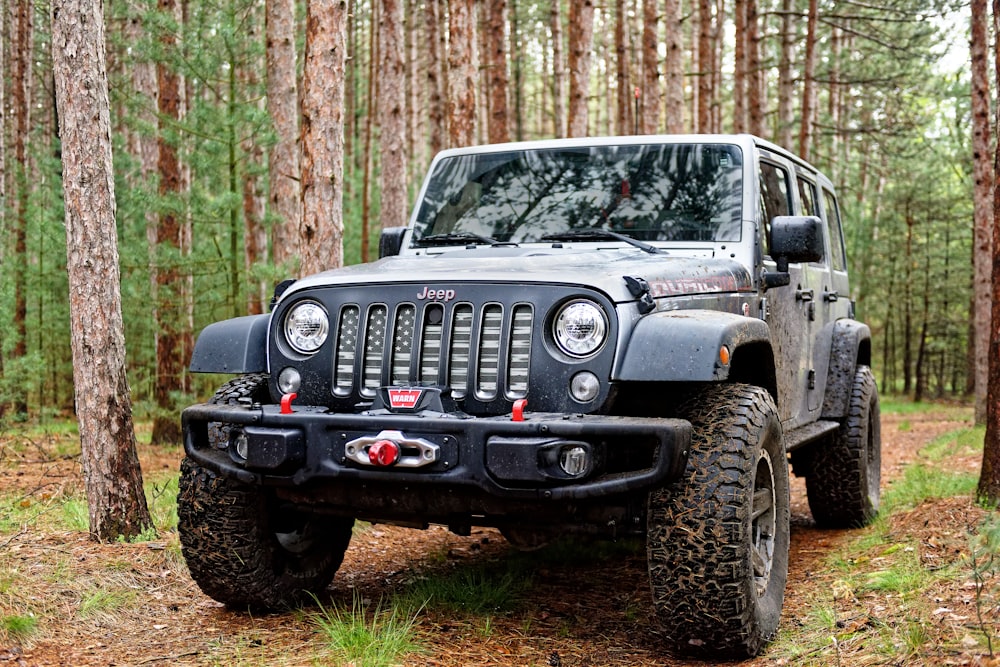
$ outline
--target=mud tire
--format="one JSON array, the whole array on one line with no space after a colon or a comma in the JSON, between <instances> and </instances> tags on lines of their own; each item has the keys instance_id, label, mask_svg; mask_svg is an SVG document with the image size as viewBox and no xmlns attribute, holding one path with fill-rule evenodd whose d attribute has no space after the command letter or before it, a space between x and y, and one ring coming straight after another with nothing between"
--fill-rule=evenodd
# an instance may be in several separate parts
<instances>
[{"instance_id":1,"label":"mud tire","mask_svg":"<svg viewBox=\"0 0 1000 667\"><path fill-rule=\"evenodd\" d=\"M269 489L222 477L186 457L182 462L178 498L178 529L183 553L192 577L205 594L232 607L259 610L295 607L308 602L328 585L342 562L351 537L353 520L307 513L282 505ZM247 375L227 383L212 397L214 403L237 403L247 400L264 400L267 376ZM211 424L208 437L217 446L228 441L230 424Z\"/></svg>"},{"instance_id":2,"label":"mud tire","mask_svg":"<svg viewBox=\"0 0 1000 667\"><path fill-rule=\"evenodd\" d=\"M681 412L694 426L690 456L683 479L649 495L647 519L647 555L654 609L662 631L663 648L675 656L712 659L737 659L757 656L776 632L781 611L787 574L789 539L789 500L788 467L780 421L771 396L763 389L741 384L708 387L689 401Z\"/></svg>"},{"instance_id":3,"label":"mud tire","mask_svg":"<svg viewBox=\"0 0 1000 667\"><path fill-rule=\"evenodd\" d=\"M817 525L826 528L854 528L868 524L878 512L880 497L881 460L880 407L875 379L869 367L858 365L855 375L847 415L830 442L820 443L812 450L806 482L807 495L810 508Z\"/></svg>"}]
</instances>

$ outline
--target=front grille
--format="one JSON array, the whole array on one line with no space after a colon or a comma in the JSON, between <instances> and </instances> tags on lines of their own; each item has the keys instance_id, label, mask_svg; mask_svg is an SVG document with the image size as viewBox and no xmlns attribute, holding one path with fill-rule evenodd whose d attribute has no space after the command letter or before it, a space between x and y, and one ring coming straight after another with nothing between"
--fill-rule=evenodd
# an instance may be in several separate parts
<instances>
[{"instance_id":1,"label":"front grille","mask_svg":"<svg viewBox=\"0 0 1000 667\"><path fill-rule=\"evenodd\" d=\"M365 398L373 398L379 386L415 383L448 386L456 400L471 396L480 401L490 401L498 398L517 399L527 396L534 318L533 307L527 303L506 307L498 302L475 305L467 303L445 304L435 302L424 304L403 303L395 304L342 305L336 316L337 340L334 362L334 394L343 397L359 394Z\"/></svg>"}]
</instances>

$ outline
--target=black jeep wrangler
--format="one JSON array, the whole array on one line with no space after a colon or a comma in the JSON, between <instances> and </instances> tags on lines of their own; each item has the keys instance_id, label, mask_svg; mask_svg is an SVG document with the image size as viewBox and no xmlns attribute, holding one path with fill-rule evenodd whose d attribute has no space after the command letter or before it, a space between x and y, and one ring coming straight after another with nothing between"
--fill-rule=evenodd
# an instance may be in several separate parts
<instances>
[{"instance_id":1,"label":"black jeep wrangler","mask_svg":"<svg viewBox=\"0 0 1000 667\"><path fill-rule=\"evenodd\" d=\"M474 526L495 526L515 547L532 549L561 534L645 537L653 602L667 652L716 658L757 655L777 629L786 581L789 544L789 467L805 478L812 515L823 526L858 527L873 518L879 503L880 457L879 402L872 372L870 330L853 317L839 208L831 182L810 165L766 141L745 135L605 138L501 145L446 151L434 160L408 227L383 231L379 260L280 284L270 314L212 323L197 339L191 371L236 374L209 402L184 409L185 452L179 494L179 533L192 578L207 594L234 607L270 608L298 603L327 587L343 559L355 519L420 527L436 522L464 535Z\"/></svg>"}]
</instances>

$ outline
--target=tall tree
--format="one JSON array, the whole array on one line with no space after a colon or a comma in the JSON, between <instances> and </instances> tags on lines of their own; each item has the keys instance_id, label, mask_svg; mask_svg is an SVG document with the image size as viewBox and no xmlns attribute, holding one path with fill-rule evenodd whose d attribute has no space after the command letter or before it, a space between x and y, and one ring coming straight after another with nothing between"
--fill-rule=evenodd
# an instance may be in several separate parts
<instances>
[{"instance_id":1,"label":"tall tree","mask_svg":"<svg viewBox=\"0 0 1000 667\"><path fill-rule=\"evenodd\" d=\"M553 94L555 137L560 138L566 136L565 80L566 76L563 55L563 35L561 11L561 0L551 0L550 17L550 25L552 49Z\"/></svg>"},{"instance_id":2,"label":"tall tree","mask_svg":"<svg viewBox=\"0 0 1000 667\"><path fill-rule=\"evenodd\" d=\"M269 196L272 215L276 218L273 229L273 261L280 265L291 264L297 256L295 238L299 230L301 215L299 121L299 108L297 74L297 58L295 42L295 0L265 0L266 26L267 109L274 126L276 140L269 150Z\"/></svg>"},{"instance_id":3,"label":"tall tree","mask_svg":"<svg viewBox=\"0 0 1000 667\"><path fill-rule=\"evenodd\" d=\"M593 0L580 0L569 3L569 47L568 52L569 90L568 137L585 137L588 132L588 108L589 98L590 60L593 38L594 4Z\"/></svg>"},{"instance_id":4,"label":"tall tree","mask_svg":"<svg viewBox=\"0 0 1000 667\"><path fill-rule=\"evenodd\" d=\"M404 14L402 0L380 0L378 37L379 43L379 115L381 160L380 181L381 203L380 216L382 228L406 225L407 212L406 99L404 60L403 18Z\"/></svg>"},{"instance_id":5,"label":"tall tree","mask_svg":"<svg viewBox=\"0 0 1000 667\"><path fill-rule=\"evenodd\" d=\"M697 54L697 87L696 132L706 133L711 131L711 116L714 94L711 75L713 71L712 55L713 51L711 38L712 30L712 9L710 0L698 0L698 31Z\"/></svg>"},{"instance_id":6,"label":"tall tree","mask_svg":"<svg viewBox=\"0 0 1000 667\"><path fill-rule=\"evenodd\" d=\"M34 41L34 4L29 0L12 0L12 22L10 26L10 47L11 111L13 115L12 139L15 168L14 188L15 192L11 208L12 220L13 251L10 268L13 274L14 296L14 342L10 358L23 359L27 353L27 293L26 280L28 273L26 258L29 196L32 180L30 174L28 151L29 138L33 130L31 121ZM14 406L15 412L23 414L27 408L24 399L18 399Z\"/></svg>"},{"instance_id":7,"label":"tall tree","mask_svg":"<svg viewBox=\"0 0 1000 667\"><path fill-rule=\"evenodd\" d=\"M302 104L302 217L298 239L302 274L312 274L327 268L340 267L343 263L343 249L344 117L347 8L346 0L309 0L306 13L306 40Z\"/></svg>"},{"instance_id":8,"label":"tall tree","mask_svg":"<svg viewBox=\"0 0 1000 667\"><path fill-rule=\"evenodd\" d=\"M666 80L665 108L666 120L666 132L673 134L678 134L684 131L684 99L682 25L680 0L666 0L664 19L666 34L666 56L665 60Z\"/></svg>"},{"instance_id":9,"label":"tall tree","mask_svg":"<svg viewBox=\"0 0 1000 667\"><path fill-rule=\"evenodd\" d=\"M630 84L630 34L625 4L625 0L615 0L615 21L614 36L615 40L616 88L616 108L614 128L619 135L633 134L632 109L632 90Z\"/></svg>"},{"instance_id":10,"label":"tall tree","mask_svg":"<svg viewBox=\"0 0 1000 667\"><path fill-rule=\"evenodd\" d=\"M476 96L474 57L475 40L475 3L471 0L449 0L448 96L448 122L450 147L472 146L475 142Z\"/></svg>"},{"instance_id":11,"label":"tall tree","mask_svg":"<svg viewBox=\"0 0 1000 667\"><path fill-rule=\"evenodd\" d=\"M187 353L185 324L186 318L184 291L185 280L180 269L184 245L186 223L182 203L184 181L178 148L177 128L182 117L184 91L180 76L171 63L162 59L157 65L157 97L160 122L158 140L159 195L163 198L164 204L157 221L153 264L150 272L155 276L156 360L155 399L158 410L154 417L152 439L153 444L175 444L181 441L181 431L175 401L176 394L183 390ZM159 9L168 24L161 37L164 49L172 52L177 47L177 35L182 24L182 9L179 0L158 0Z\"/></svg>"},{"instance_id":12,"label":"tall tree","mask_svg":"<svg viewBox=\"0 0 1000 667\"><path fill-rule=\"evenodd\" d=\"M805 54L805 61L803 69L803 85L799 139L799 155L806 160L811 160L811 149L816 101L816 83L815 79L818 6L818 0L809 0Z\"/></svg>"},{"instance_id":13,"label":"tall tree","mask_svg":"<svg viewBox=\"0 0 1000 667\"><path fill-rule=\"evenodd\" d=\"M987 403L986 399L988 378L991 312L991 283L993 220L993 198L994 175L989 159L991 154L989 66L988 11L987 0L971 0L971 40L970 45L972 85L972 123L974 230L973 276L975 375L975 418L977 424L984 424L986 420Z\"/></svg>"},{"instance_id":14,"label":"tall tree","mask_svg":"<svg viewBox=\"0 0 1000 667\"><path fill-rule=\"evenodd\" d=\"M488 143L503 143L510 140L508 106L507 101L508 95L507 42L505 38L507 5L506 0L488 0L487 28L488 40L484 41L488 46L486 53L487 83L486 87L489 119L488 128Z\"/></svg>"},{"instance_id":15,"label":"tall tree","mask_svg":"<svg viewBox=\"0 0 1000 667\"><path fill-rule=\"evenodd\" d=\"M91 536L102 541L135 536L152 526L143 490L132 419L130 391L126 375L115 216L115 201L103 10L100 0L54 0L52 4L52 51L56 101L60 123L70 299L74 381Z\"/></svg>"},{"instance_id":16,"label":"tall tree","mask_svg":"<svg viewBox=\"0 0 1000 667\"><path fill-rule=\"evenodd\" d=\"M994 506L1000 502L1000 308L992 308L989 344L986 433L980 479L977 490L979 498ZM994 224L992 231L992 265L991 284L993 304L1000 303L1000 224ZM1000 139L995 146L993 169L994 174L992 211L995 222L1000 222ZM973 34L979 31L981 37L985 31L987 22L985 0L973 0ZM1000 36L1000 0L992 0L994 34ZM996 84L1000 90L1000 43L996 43L994 55L994 65ZM1000 127L1000 104L995 111L997 127ZM989 155L984 153L980 158L988 163Z\"/></svg>"},{"instance_id":17,"label":"tall tree","mask_svg":"<svg viewBox=\"0 0 1000 667\"><path fill-rule=\"evenodd\" d=\"M733 133L742 133L746 131L747 120L746 97L747 67L746 0L734 0L734 63L733 86Z\"/></svg>"},{"instance_id":18,"label":"tall tree","mask_svg":"<svg viewBox=\"0 0 1000 667\"><path fill-rule=\"evenodd\" d=\"M795 80L793 71L797 38L793 13L793 0L782 0L782 9L780 22L781 28L779 35L780 45L780 56L778 62L778 104L775 135L779 144L791 151L794 126L794 92Z\"/></svg>"},{"instance_id":19,"label":"tall tree","mask_svg":"<svg viewBox=\"0 0 1000 667\"><path fill-rule=\"evenodd\" d=\"M763 87L764 75L761 63L761 43L760 24L757 0L746 0L747 51L747 70L748 74L747 85L747 101L749 120L749 133L762 137L764 133L764 120Z\"/></svg>"},{"instance_id":20,"label":"tall tree","mask_svg":"<svg viewBox=\"0 0 1000 667\"><path fill-rule=\"evenodd\" d=\"M426 13L426 33L427 73L429 136L431 153L436 154L444 148L447 129L444 96L445 66L444 41L445 32L441 27L444 13L443 0L427 0L425 5Z\"/></svg>"},{"instance_id":21,"label":"tall tree","mask_svg":"<svg viewBox=\"0 0 1000 667\"><path fill-rule=\"evenodd\" d=\"M646 134L653 134L657 132L659 125L661 88L658 55L659 33L657 0L643 0L642 55L642 112L641 133Z\"/></svg>"}]
</instances>

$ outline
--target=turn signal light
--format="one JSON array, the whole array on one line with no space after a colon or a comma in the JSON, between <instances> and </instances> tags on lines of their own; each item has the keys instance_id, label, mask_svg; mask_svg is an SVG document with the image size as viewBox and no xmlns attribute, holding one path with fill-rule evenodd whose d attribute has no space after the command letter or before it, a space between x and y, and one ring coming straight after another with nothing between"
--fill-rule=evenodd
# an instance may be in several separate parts
<instances>
[{"instance_id":1,"label":"turn signal light","mask_svg":"<svg viewBox=\"0 0 1000 667\"><path fill-rule=\"evenodd\" d=\"M375 442L369 447L368 454L371 464L384 467L393 465L400 459L400 448L396 443L390 440L383 439Z\"/></svg>"}]
</instances>

